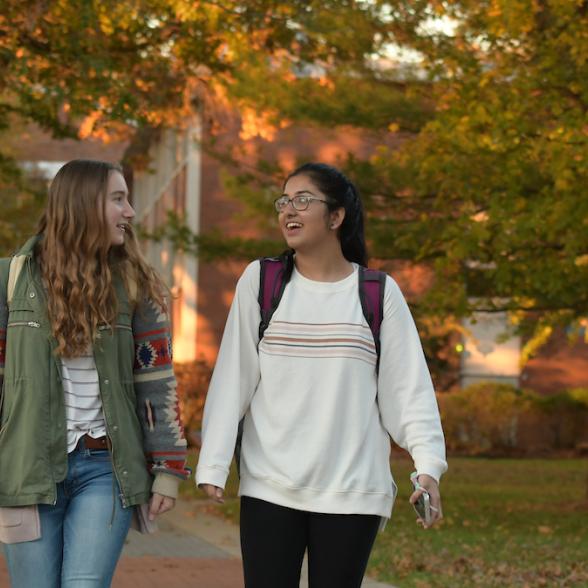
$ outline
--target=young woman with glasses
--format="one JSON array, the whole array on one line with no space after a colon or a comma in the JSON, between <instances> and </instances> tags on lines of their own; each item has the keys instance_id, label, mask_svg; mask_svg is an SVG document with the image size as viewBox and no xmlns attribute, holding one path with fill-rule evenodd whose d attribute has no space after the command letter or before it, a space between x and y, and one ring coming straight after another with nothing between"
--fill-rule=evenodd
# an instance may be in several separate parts
<instances>
[{"instance_id":1,"label":"young woman with glasses","mask_svg":"<svg viewBox=\"0 0 588 588\"><path fill-rule=\"evenodd\" d=\"M420 487L411 497L412 503L426 489L433 507L431 525L442 516L438 480L446 469L444 441L434 392L415 325L400 290L391 277L386 278L379 364L371 332L363 314L358 291L358 265L367 265L362 204L354 185L339 171L329 165L310 163L299 168L286 179L282 195L275 201L279 224L291 254L291 275L280 302L260 342L258 332L260 320L259 304L260 261L249 264L238 283L206 402L203 427L203 444L197 469L196 481L213 500L222 501L240 420L244 417L240 465L241 539L246 588L298 588L304 552L308 551L310 585L319 588L359 588L378 528L390 516L396 492L389 465L391 437L409 451L415 463Z\"/></svg>"},{"instance_id":2,"label":"young woman with glasses","mask_svg":"<svg viewBox=\"0 0 588 588\"><path fill-rule=\"evenodd\" d=\"M129 202L127 186L120 167L102 161L74 160L61 167L51 185L46 206L38 231L12 259L0 259L0 387L2 391L0 445L0 538L4 543L12 588L109 588L134 512L139 510L150 519L174 507L179 481L189 474L185 467L186 443L178 416L164 284L142 257L131 223L135 214Z\"/></svg>"}]
</instances>

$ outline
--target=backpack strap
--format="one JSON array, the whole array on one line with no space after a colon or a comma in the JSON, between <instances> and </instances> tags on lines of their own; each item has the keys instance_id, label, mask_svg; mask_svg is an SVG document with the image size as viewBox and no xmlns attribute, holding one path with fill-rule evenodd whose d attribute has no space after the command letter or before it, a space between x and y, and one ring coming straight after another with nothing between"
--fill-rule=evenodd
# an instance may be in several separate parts
<instances>
[{"instance_id":1,"label":"backpack strap","mask_svg":"<svg viewBox=\"0 0 588 588\"><path fill-rule=\"evenodd\" d=\"M260 259L261 270L260 271L260 280L258 300L260 309L261 319L259 327L259 340L261 341L265 331L269 325L270 321L278 306L282 297L287 283L289 279L288 270L288 260L286 254L278 257L266 257Z\"/></svg>"},{"instance_id":2,"label":"backpack strap","mask_svg":"<svg viewBox=\"0 0 588 588\"><path fill-rule=\"evenodd\" d=\"M278 257L268 257L260 258L260 278L258 300L261 318L259 326L259 342L262 339L271 319L277 308L283 295L286 285L291 275L291 268L289 268L289 257L287 252ZM240 478L240 460L243 431L244 418L239 421L235 450L235 460L237 468L237 472Z\"/></svg>"},{"instance_id":3,"label":"backpack strap","mask_svg":"<svg viewBox=\"0 0 588 588\"><path fill-rule=\"evenodd\" d=\"M23 268L27 255L16 255L11 258L9 267L7 287L7 305L10 306L14 293L17 281Z\"/></svg>"},{"instance_id":4,"label":"backpack strap","mask_svg":"<svg viewBox=\"0 0 588 588\"><path fill-rule=\"evenodd\" d=\"M386 273L377 270L371 269L360 266L358 283L359 295L364 316L371 330L376 348L377 357L376 372L379 368L380 350L380 330L383 317L384 295L385 291Z\"/></svg>"},{"instance_id":5,"label":"backpack strap","mask_svg":"<svg viewBox=\"0 0 588 588\"><path fill-rule=\"evenodd\" d=\"M6 307L9 308L13 297L16 284L19 276L26 260L26 256L21 255L10 258L0 259L0 287L6 291ZM4 375L4 367L6 347L6 334L4 331L3 336L4 340L0 349L0 409L2 406L3 400L2 379Z\"/></svg>"},{"instance_id":6,"label":"backpack strap","mask_svg":"<svg viewBox=\"0 0 588 588\"><path fill-rule=\"evenodd\" d=\"M7 293L7 287L9 279L10 266L11 258L0 258L0 287L3 292Z\"/></svg>"}]
</instances>

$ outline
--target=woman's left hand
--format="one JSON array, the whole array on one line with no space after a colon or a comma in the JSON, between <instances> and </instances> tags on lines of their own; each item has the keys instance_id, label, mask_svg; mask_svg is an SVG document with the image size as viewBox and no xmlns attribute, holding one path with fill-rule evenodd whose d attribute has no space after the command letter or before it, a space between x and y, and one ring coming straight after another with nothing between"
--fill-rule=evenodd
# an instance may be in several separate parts
<instances>
[{"instance_id":1,"label":"woman's left hand","mask_svg":"<svg viewBox=\"0 0 588 588\"><path fill-rule=\"evenodd\" d=\"M418 482L421 487L421 489L414 491L408 500L413 504L415 503L419 495L425 490L429 493L431 509L431 521L429 525L425 525L421 519L417 519L417 523L421 524L425 528L431 527L438 521L443 518L439 486L436 480L432 477L426 474L422 474L418 476Z\"/></svg>"},{"instance_id":2,"label":"woman's left hand","mask_svg":"<svg viewBox=\"0 0 588 588\"><path fill-rule=\"evenodd\" d=\"M164 496L160 494L154 493L151 497L149 505L149 520L155 520L156 516L168 511L175 507L175 499L170 497Z\"/></svg>"}]
</instances>

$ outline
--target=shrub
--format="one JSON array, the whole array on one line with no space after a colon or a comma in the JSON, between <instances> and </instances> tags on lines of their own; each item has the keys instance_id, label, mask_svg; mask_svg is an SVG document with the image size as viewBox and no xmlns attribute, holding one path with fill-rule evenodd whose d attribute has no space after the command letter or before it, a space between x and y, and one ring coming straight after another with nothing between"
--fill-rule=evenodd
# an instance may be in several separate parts
<instances>
[{"instance_id":1,"label":"shrub","mask_svg":"<svg viewBox=\"0 0 588 588\"><path fill-rule=\"evenodd\" d=\"M491 382L486 382L471 386L461 391L438 395L448 451L471 455L510 455L515 454L536 455L556 451L580 449L588 440L588 390L576 389L549 396L543 396L531 391L521 391L510 385Z\"/></svg>"},{"instance_id":2,"label":"shrub","mask_svg":"<svg viewBox=\"0 0 588 588\"><path fill-rule=\"evenodd\" d=\"M574 449L586 436L586 430L588 426L588 402L582 401L582 395L574 391L565 391L560 393L548 396L542 396L535 393L529 392L529 396L532 400L532 407L534 414L529 415L529 419L537 421L531 424L531 428L535 428L535 438L540 433L540 445L549 450Z\"/></svg>"},{"instance_id":3,"label":"shrub","mask_svg":"<svg viewBox=\"0 0 588 588\"><path fill-rule=\"evenodd\" d=\"M567 391L567 394L577 402L584 405L584 406L588 407L588 388L575 388Z\"/></svg>"},{"instance_id":4,"label":"shrub","mask_svg":"<svg viewBox=\"0 0 588 588\"><path fill-rule=\"evenodd\" d=\"M469 387L463 390L439 396L440 407L448 449L473 455L497 452L507 453L518 446L518 423L521 413L528 409L528 401L525 395L511 385L489 382L483 382Z\"/></svg>"},{"instance_id":5,"label":"shrub","mask_svg":"<svg viewBox=\"0 0 588 588\"><path fill-rule=\"evenodd\" d=\"M178 395L181 408L182 418L186 431L188 439L191 440L191 434L201 429L202 416L206 395L212 372L212 368L205 360L197 360L189 363L179 363L174 365L174 369L178 384Z\"/></svg>"}]
</instances>

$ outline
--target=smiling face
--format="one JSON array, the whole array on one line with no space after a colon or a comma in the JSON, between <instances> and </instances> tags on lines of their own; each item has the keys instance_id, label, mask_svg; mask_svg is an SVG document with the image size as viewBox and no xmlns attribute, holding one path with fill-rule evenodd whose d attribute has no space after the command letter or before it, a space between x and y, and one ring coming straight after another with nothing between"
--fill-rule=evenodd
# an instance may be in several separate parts
<instances>
[{"instance_id":1,"label":"smiling face","mask_svg":"<svg viewBox=\"0 0 588 588\"><path fill-rule=\"evenodd\" d=\"M109 175L106 194L105 211L105 219L110 237L111 246L122 245L124 243L126 228L135 216L135 212L128 200L128 190L125 179L121 173L117 171L112 171Z\"/></svg>"},{"instance_id":2,"label":"smiling face","mask_svg":"<svg viewBox=\"0 0 588 588\"><path fill-rule=\"evenodd\" d=\"M291 202L279 213L279 224L287 244L291 248L297 251L313 249L323 240L330 237L335 232L331 228L331 215L326 204L318 200L329 200L317 187L307 175L297 175L289 179L285 185L283 195L291 199L297 196L305 196L320 199L310 201L307 209L302 211L295 210Z\"/></svg>"}]
</instances>

